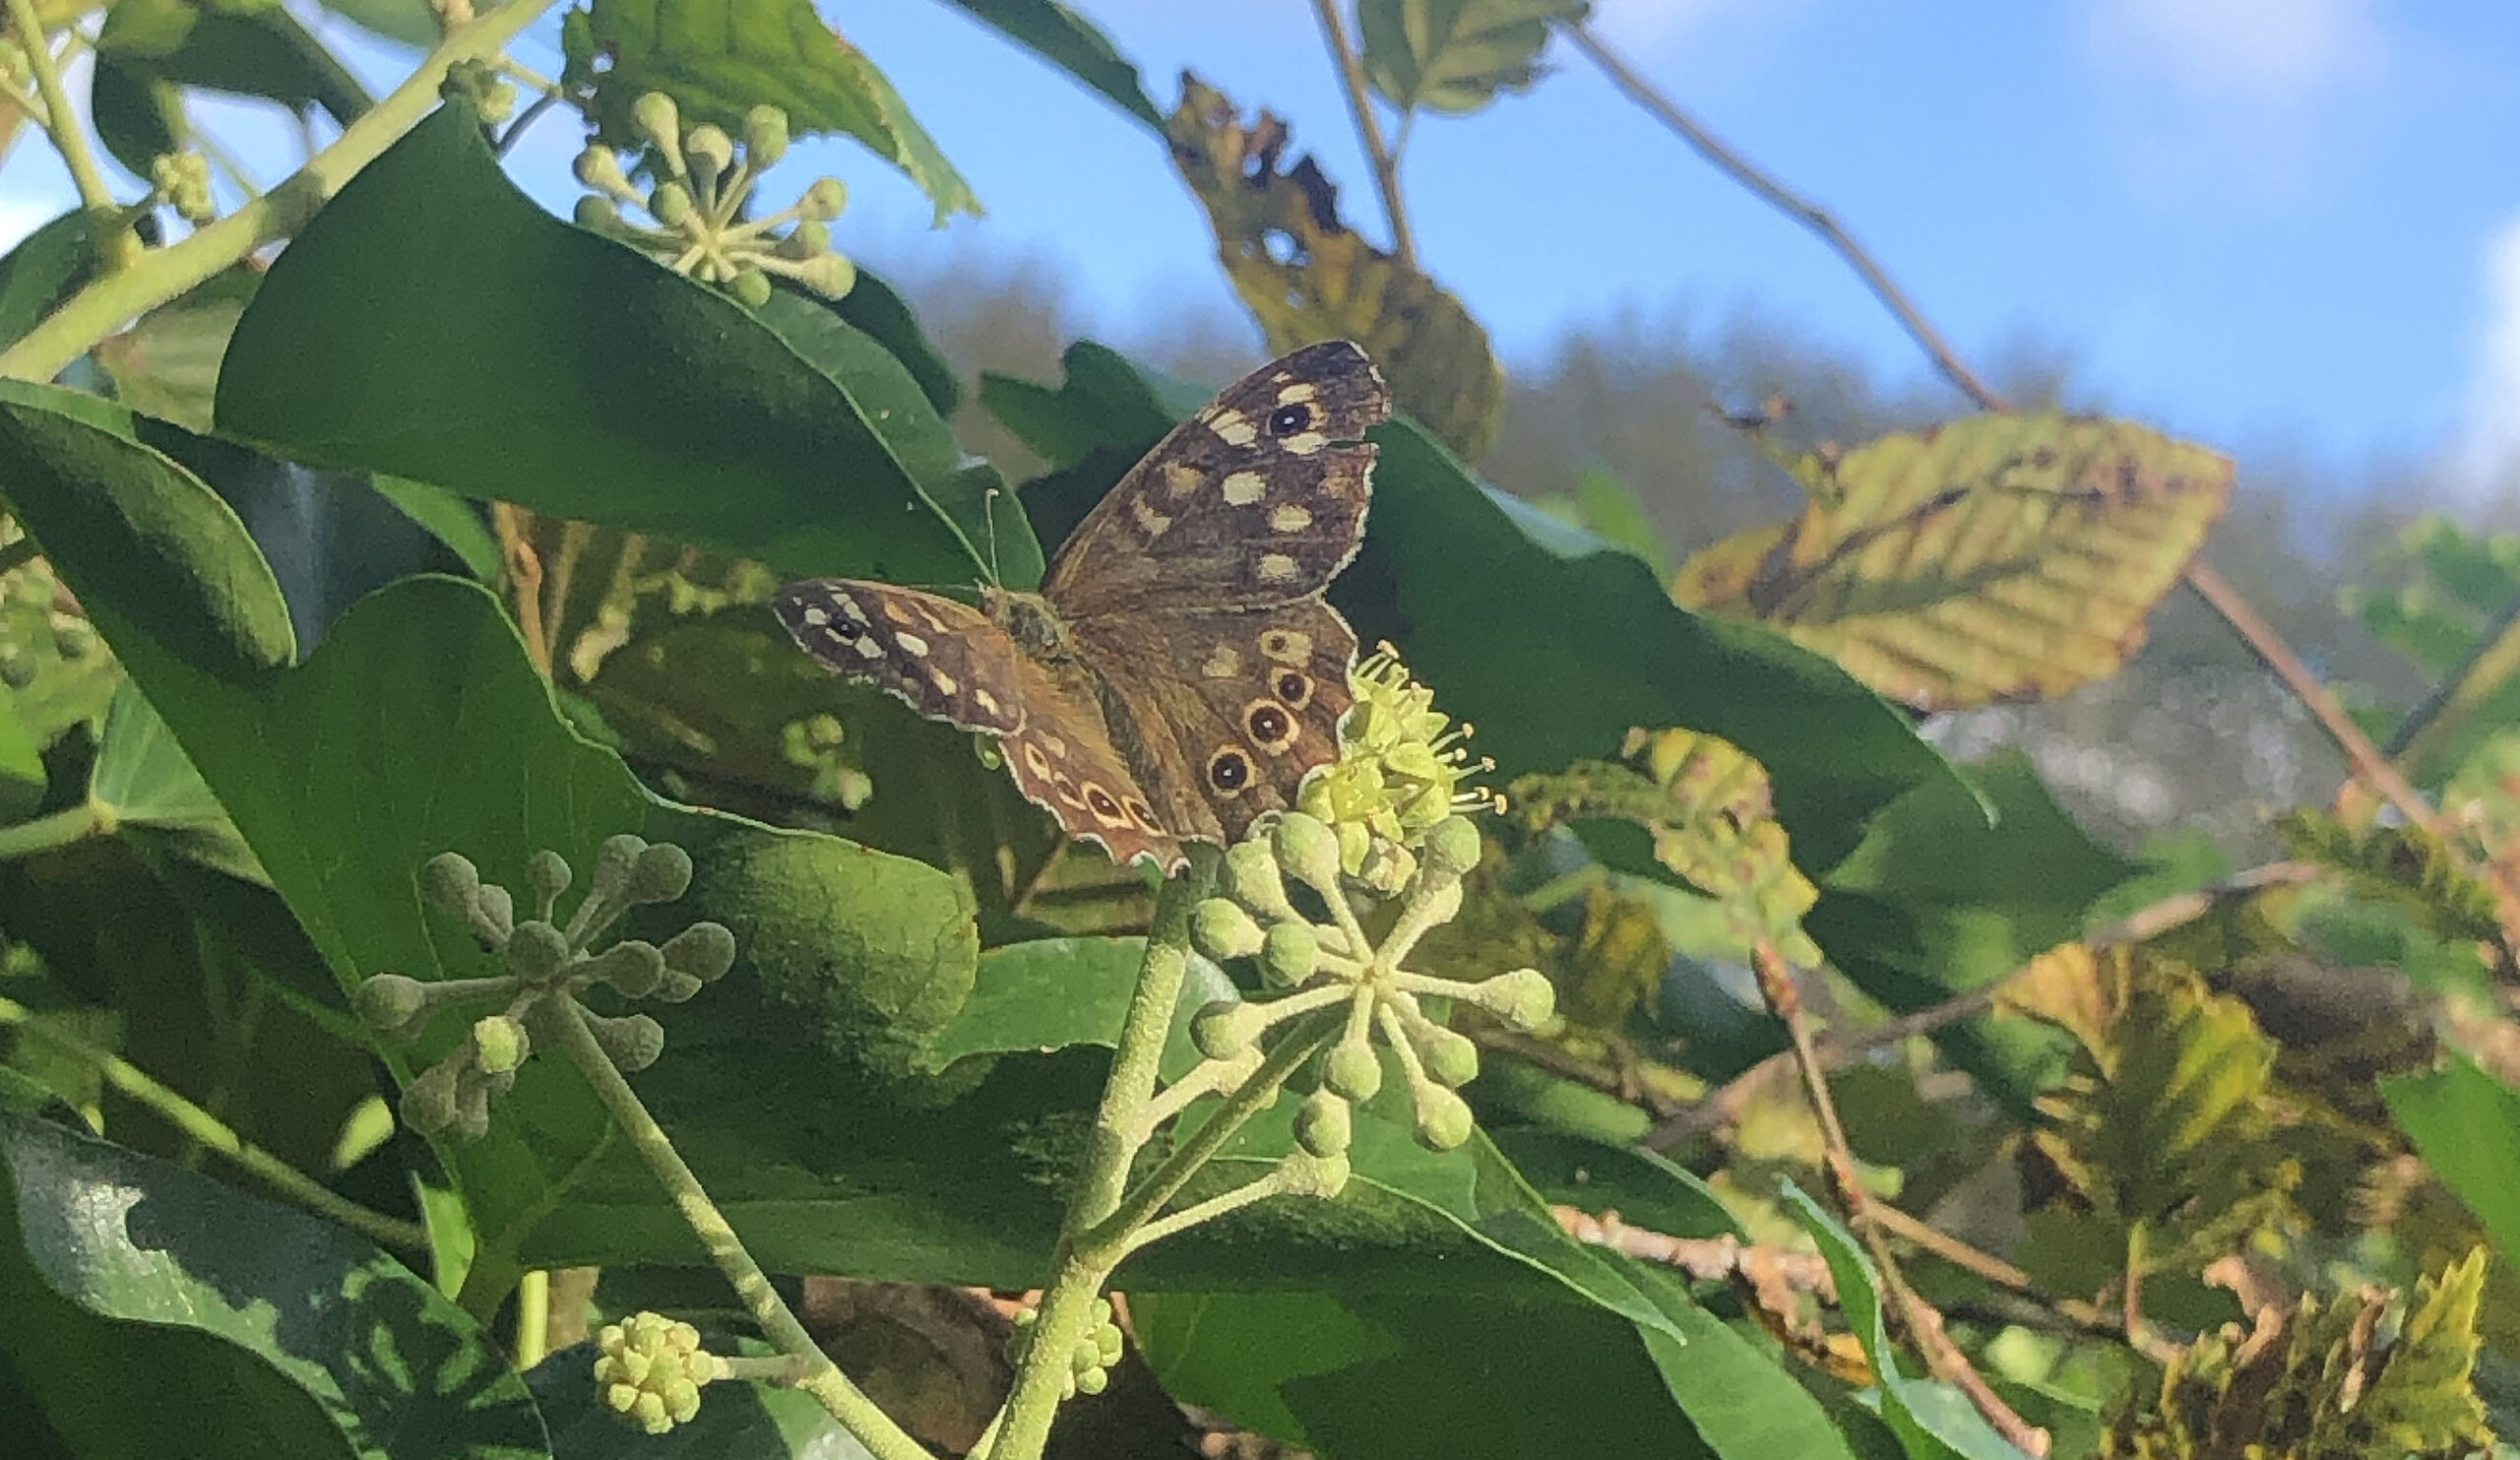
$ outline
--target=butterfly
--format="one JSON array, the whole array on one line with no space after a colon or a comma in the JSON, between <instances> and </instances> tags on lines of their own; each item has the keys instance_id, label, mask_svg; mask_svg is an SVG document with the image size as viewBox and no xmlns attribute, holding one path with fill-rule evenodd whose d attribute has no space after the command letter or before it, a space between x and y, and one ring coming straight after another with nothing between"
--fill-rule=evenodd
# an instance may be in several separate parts
<instances>
[{"instance_id":1,"label":"butterfly","mask_svg":"<svg viewBox=\"0 0 2520 1460\"><path fill-rule=\"evenodd\" d=\"M1120 479L1057 549L1038 595L984 585L978 609L940 595L858 579L808 579L784 586L772 603L780 621L804 652L838 674L874 683L926 717L997 737L1020 791L1049 811L1069 837L1096 842L1122 864L1144 857L1168 870L1183 861L1183 841L1237 841L1260 815L1290 807L1306 773L1334 758L1357 641L1322 594L1361 545L1376 448L1361 438L1390 413L1390 393L1362 349L1334 341L1299 349L1239 380L1172 431Z\"/></svg>"}]
</instances>

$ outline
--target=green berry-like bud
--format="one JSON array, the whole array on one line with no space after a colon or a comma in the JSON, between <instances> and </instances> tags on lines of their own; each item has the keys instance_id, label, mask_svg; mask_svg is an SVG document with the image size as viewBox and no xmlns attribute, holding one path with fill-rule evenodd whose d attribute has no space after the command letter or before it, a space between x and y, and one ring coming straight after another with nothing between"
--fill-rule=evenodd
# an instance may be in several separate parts
<instances>
[{"instance_id":1,"label":"green berry-like bud","mask_svg":"<svg viewBox=\"0 0 2520 1460\"><path fill-rule=\"evenodd\" d=\"M1344 1154L1317 1156L1301 1149L1289 1154L1281 1163L1280 1189L1287 1194L1327 1199L1337 1196L1345 1188L1351 1174L1350 1158Z\"/></svg>"},{"instance_id":2,"label":"green berry-like bud","mask_svg":"<svg viewBox=\"0 0 2520 1460\"><path fill-rule=\"evenodd\" d=\"M418 1134L428 1136L447 1130L457 1122L460 1060L449 1057L423 1071L405 1087L398 1104L403 1123Z\"/></svg>"},{"instance_id":3,"label":"green berry-like bud","mask_svg":"<svg viewBox=\"0 0 2520 1460\"><path fill-rule=\"evenodd\" d=\"M1284 870L1327 898L1339 895L1340 857L1337 836L1326 823L1305 813L1290 811L1281 820L1272 836L1279 864Z\"/></svg>"},{"instance_id":4,"label":"green berry-like bud","mask_svg":"<svg viewBox=\"0 0 2520 1460\"><path fill-rule=\"evenodd\" d=\"M529 860L527 868L527 884L546 904L566 892L572 881L573 874L568 862L555 852L544 849L536 853Z\"/></svg>"},{"instance_id":5,"label":"green berry-like bud","mask_svg":"<svg viewBox=\"0 0 2520 1460\"><path fill-rule=\"evenodd\" d=\"M1449 816L1429 830L1423 844L1423 869L1428 881L1457 881L1478 864L1480 855L1480 838L1476 826L1467 816Z\"/></svg>"},{"instance_id":6,"label":"green berry-like bud","mask_svg":"<svg viewBox=\"0 0 2520 1460\"><path fill-rule=\"evenodd\" d=\"M592 194L580 195L574 207L573 217L578 225L592 231L606 233L615 232L626 225L617 203L610 198Z\"/></svg>"},{"instance_id":7,"label":"green berry-like bud","mask_svg":"<svg viewBox=\"0 0 2520 1460\"><path fill-rule=\"evenodd\" d=\"M513 899L505 887L494 884L483 884L475 895L472 920L476 933L485 946L494 949L503 948L512 934L514 923Z\"/></svg>"},{"instance_id":8,"label":"green berry-like bud","mask_svg":"<svg viewBox=\"0 0 2520 1460\"><path fill-rule=\"evenodd\" d=\"M1101 1365L1106 1367L1118 1362L1124 1351L1124 1337L1120 1329L1106 1318L1095 1326L1089 1340L1094 1346Z\"/></svg>"},{"instance_id":9,"label":"green berry-like bud","mask_svg":"<svg viewBox=\"0 0 2520 1460\"><path fill-rule=\"evenodd\" d=\"M507 942L505 953L510 970L519 978L532 983L548 981L572 956L566 935L549 922L536 920L517 926Z\"/></svg>"},{"instance_id":10,"label":"green berry-like bud","mask_svg":"<svg viewBox=\"0 0 2520 1460\"><path fill-rule=\"evenodd\" d=\"M521 1066L531 1050L531 1042L522 1023L504 1013L482 1017L472 1028L475 1066L486 1074L512 1072Z\"/></svg>"},{"instance_id":11,"label":"green berry-like bud","mask_svg":"<svg viewBox=\"0 0 2520 1460\"><path fill-rule=\"evenodd\" d=\"M689 191L679 182L668 181L658 184L648 199L648 211L662 224L668 227L678 227L692 216L694 206Z\"/></svg>"},{"instance_id":12,"label":"green berry-like bud","mask_svg":"<svg viewBox=\"0 0 2520 1460\"><path fill-rule=\"evenodd\" d=\"M1266 839L1251 839L1233 845L1226 854L1221 884L1225 894L1261 917L1276 920L1292 920L1298 916L1286 894L1272 848Z\"/></svg>"},{"instance_id":13,"label":"green berry-like bud","mask_svg":"<svg viewBox=\"0 0 2520 1460\"><path fill-rule=\"evenodd\" d=\"M731 968L737 952L734 934L721 923L706 920L694 923L677 933L662 946L662 954L666 967L706 983L713 982L722 977Z\"/></svg>"},{"instance_id":14,"label":"green berry-like bud","mask_svg":"<svg viewBox=\"0 0 2520 1460\"><path fill-rule=\"evenodd\" d=\"M636 1073L653 1064L662 1053L664 1043L664 1032L657 1020L644 1013L617 1018L587 1015L587 1021L591 1032L612 1064L624 1074Z\"/></svg>"},{"instance_id":15,"label":"green berry-like bud","mask_svg":"<svg viewBox=\"0 0 2520 1460\"><path fill-rule=\"evenodd\" d=\"M683 138L683 150L696 178L705 181L713 181L724 174L731 164L733 153L732 141L724 130L712 124L703 124L690 129Z\"/></svg>"},{"instance_id":16,"label":"green berry-like bud","mask_svg":"<svg viewBox=\"0 0 2520 1460\"><path fill-rule=\"evenodd\" d=\"M1319 965L1319 936L1311 924L1298 920L1278 922L1269 928L1264 938L1260 960L1263 977L1272 986L1292 987L1309 979Z\"/></svg>"},{"instance_id":17,"label":"green berry-like bud","mask_svg":"<svg viewBox=\"0 0 2520 1460\"><path fill-rule=\"evenodd\" d=\"M729 290L735 298L749 308L759 309L768 303L775 288L769 276L756 265L745 265L736 272L729 286Z\"/></svg>"},{"instance_id":18,"label":"green berry-like bud","mask_svg":"<svg viewBox=\"0 0 2520 1460\"><path fill-rule=\"evenodd\" d=\"M834 252L820 254L800 262L794 272L798 282L827 298L843 298L853 288L857 276L856 265L847 256Z\"/></svg>"},{"instance_id":19,"label":"green berry-like bud","mask_svg":"<svg viewBox=\"0 0 2520 1460\"><path fill-rule=\"evenodd\" d=\"M744 124L745 148L748 159L756 168L772 166L785 155L789 145L788 118L783 109L765 104L755 106L747 112Z\"/></svg>"},{"instance_id":20,"label":"green berry-like bud","mask_svg":"<svg viewBox=\"0 0 2520 1460\"><path fill-rule=\"evenodd\" d=\"M1103 1393L1108 1384L1108 1375L1106 1370L1097 1367L1075 1376L1073 1389L1076 1393L1090 1396Z\"/></svg>"},{"instance_id":21,"label":"green berry-like bud","mask_svg":"<svg viewBox=\"0 0 2520 1460\"><path fill-rule=\"evenodd\" d=\"M445 852L431 858L422 867L419 880L423 896L431 903L454 916L469 918L473 914L481 886L476 866L469 859L456 852Z\"/></svg>"},{"instance_id":22,"label":"green berry-like bud","mask_svg":"<svg viewBox=\"0 0 2520 1460\"><path fill-rule=\"evenodd\" d=\"M663 975L653 995L659 1001L669 1003L680 1003L694 996L704 986L701 981L691 975L669 970Z\"/></svg>"},{"instance_id":23,"label":"green berry-like bud","mask_svg":"<svg viewBox=\"0 0 2520 1460\"><path fill-rule=\"evenodd\" d=\"M1422 1065L1428 1077L1448 1089L1457 1089L1475 1079L1479 1071L1479 1052L1475 1042L1457 1032L1438 1025L1426 1024L1415 1032Z\"/></svg>"},{"instance_id":24,"label":"green berry-like bud","mask_svg":"<svg viewBox=\"0 0 2520 1460\"><path fill-rule=\"evenodd\" d=\"M1220 961L1250 956L1261 951L1264 941L1262 929L1241 907L1225 898L1208 898L1199 903L1193 911L1191 928L1192 945L1209 958Z\"/></svg>"},{"instance_id":25,"label":"green berry-like bud","mask_svg":"<svg viewBox=\"0 0 2520 1460\"><path fill-rule=\"evenodd\" d=\"M1544 975L1527 968L1492 978L1477 985L1473 997L1501 1022L1517 1030L1529 1032L1546 1023L1554 1012L1554 989Z\"/></svg>"},{"instance_id":26,"label":"green berry-like bud","mask_svg":"<svg viewBox=\"0 0 2520 1460\"><path fill-rule=\"evenodd\" d=\"M664 903L676 900L689 888L693 875L693 862L687 852L671 843L659 843L648 847L641 853L633 866L625 894L630 900L642 903Z\"/></svg>"},{"instance_id":27,"label":"green berry-like bud","mask_svg":"<svg viewBox=\"0 0 2520 1460\"><path fill-rule=\"evenodd\" d=\"M831 236L828 224L817 221L807 220L795 224L781 240L777 251L781 257L792 260L805 260L830 251Z\"/></svg>"},{"instance_id":28,"label":"green berry-like bud","mask_svg":"<svg viewBox=\"0 0 2520 1460\"><path fill-rule=\"evenodd\" d=\"M1261 1006L1236 1000L1220 1000L1203 1007L1194 1018L1191 1028L1193 1042L1205 1055L1217 1059L1234 1059L1250 1047L1267 1026L1265 1010Z\"/></svg>"},{"instance_id":29,"label":"green berry-like bud","mask_svg":"<svg viewBox=\"0 0 2520 1460\"><path fill-rule=\"evenodd\" d=\"M1475 1126L1473 1113L1465 1101L1450 1090L1426 1083L1413 1092L1416 1109L1415 1136L1420 1144L1430 1150L1440 1152L1455 1149L1468 1140Z\"/></svg>"},{"instance_id":30,"label":"green berry-like bud","mask_svg":"<svg viewBox=\"0 0 2520 1460\"><path fill-rule=\"evenodd\" d=\"M1380 1058L1363 1038L1342 1041L1324 1059L1322 1087L1354 1103L1360 1104L1371 1101L1381 1088L1384 1071Z\"/></svg>"},{"instance_id":31,"label":"green berry-like bud","mask_svg":"<svg viewBox=\"0 0 2520 1460\"><path fill-rule=\"evenodd\" d=\"M399 1032L423 1014L429 1003L426 985L416 980L397 974L380 974L363 981L352 993L353 1006L360 1019L371 1028L388 1032Z\"/></svg>"},{"instance_id":32,"label":"green berry-like bud","mask_svg":"<svg viewBox=\"0 0 2520 1460\"><path fill-rule=\"evenodd\" d=\"M848 190L838 178L826 176L817 179L806 189L796 205L801 219L819 222L828 222L837 219L845 209Z\"/></svg>"},{"instance_id":33,"label":"green berry-like bud","mask_svg":"<svg viewBox=\"0 0 2520 1460\"><path fill-rule=\"evenodd\" d=\"M601 194L617 196L633 190L614 151L598 144L587 147L574 160L572 172L581 184Z\"/></svg>"},{"instance_id":34,"label":"green berry-like bud","mask_svg":"<svg viewBox=\"0 0 2520 1460\"><path fill-rule=\"evenodd\" d=\"M1327 1089L1318 1089L1305 1099L1295 1116L1293 1131L1299 1145L1314 1156L1323 1157L1343 1154L1350 1148L1353 1138L1352 1108L1349 1102Z\"/></svg>"},{"instance_id":35,"label":"green berry-like bud","mask_svg":"<svg viewBox=\"0 0 2520 1460\"><path fill-rule=\"evenodd\" d=\"M680 133L678 110L671 96L662 93L649 93L639 97L632 108L634 125L641 136L670 155L677 151Z\"/></svg>"},{"instance_id":36,"label":"green berry-like bud","mask_svg":"<svg viewBox=\"0 0 2520 1460\"><path fill-rule=\"evenodd\" d=\"M649 845L644 839L632 834L617 834L600 843L591 883L591 896L607 900L617 900L627 887L631 871L640 856Z\"/></svg>"},{"instance_id":37,"label":"green berry-like bud","mask_svg":"<svg viewBox=\"0 0 2520 1460\"><path fill-rule=\"evenodd\" d=\"M642 940L628 939L614 944L588 961L583 973L609 985L630 998L646 997L656 992L666 979L667 965L660 949Z\"/></svg>"}]
</instances>

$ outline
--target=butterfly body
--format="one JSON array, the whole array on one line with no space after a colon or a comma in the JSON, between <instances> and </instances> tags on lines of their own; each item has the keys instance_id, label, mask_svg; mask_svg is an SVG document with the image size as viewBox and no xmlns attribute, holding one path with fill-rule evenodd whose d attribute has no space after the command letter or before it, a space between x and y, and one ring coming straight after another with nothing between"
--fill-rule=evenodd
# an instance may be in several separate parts
<instances>
[{"instance_id":1,"label":"butterfly body","mask_svg":"<svg viewBox=\"0 0 2520 1460\"><path fill-rule=\"evenodd\" d=\"M1360 349L1342 342L1309 347L1252 373L1174 430L1113 487L1057 551L1038 595L987 586L978 609L942 596L860 580L818 579L788 585L773 605L797 643L834 672L874 682L926 716L999 737L1018 786L1074 836L1099 842L1120 862L1148 857L1166 868L1180 861L1182 840L1235 840L1262 814L1290 806L1305 773L1336 756L1338 720L1348 707L1355 637L1321 594L1360 545L1374 450L1361 436L1390 410L1387 390Z\"/></svg>"}]
</instances>

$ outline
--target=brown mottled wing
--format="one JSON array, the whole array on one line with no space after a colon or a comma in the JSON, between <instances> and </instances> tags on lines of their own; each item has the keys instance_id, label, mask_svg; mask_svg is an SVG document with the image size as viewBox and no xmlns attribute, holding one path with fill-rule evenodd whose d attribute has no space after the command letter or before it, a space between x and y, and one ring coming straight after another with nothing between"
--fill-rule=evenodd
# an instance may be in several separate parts
<instances>
[{"instance_id":1,"label":"brown mottled wing","mask_svg":"<svg viewBox=\"0 0 2520 1460\"><path fill-rule=\"evenodd\" d=\"M1360 443L1366 429L1389 415L1390 394L1364 352L1348 342L1330 342L1298 350L1243 378L1179 426L1119 481L1072 533L1050 566L1041 594L1071 625L1109 615L1260 608L1315 597L1357 550L1362 536L1374 448Z\"/></svg>"},{"instance_id":2,"label":"brown mottled wing","mask_svg":"<svg viewBox=\"0 0 2520 1460\"><path fill-rule=\"evenodd\" d=\"M1338 613L1316 598L1246 611L1097 617L1072 626L1082 652L1106 682L1105 704L1116 739L1154 804L1157 819L1180 835L1236 841L1261 813L1289 808L1306 772L1336 757L1338 722L1353 703L1348 674L1355 653L1355 636Z\"/></svg>"},{"instance_id":3,"label":"brown mottled wing","mask_svg":"<svg viewBox=\"0 0 2520 1460\"><path fill-rule=\"evenodd\" d=\"M832 672L874 683L928 718L998 736L1020 791L1050 812L1069 836L1096 841L1122 864L1145 855L1167 870L1181 859L1179 844L1117 757L1092 682L1081 670L1046 666L1025 656L1013 639L982 613L949 599L878 583L818 578L788 584L774 598L774 611L797 644Z\"/></svg>"}]
</instances>

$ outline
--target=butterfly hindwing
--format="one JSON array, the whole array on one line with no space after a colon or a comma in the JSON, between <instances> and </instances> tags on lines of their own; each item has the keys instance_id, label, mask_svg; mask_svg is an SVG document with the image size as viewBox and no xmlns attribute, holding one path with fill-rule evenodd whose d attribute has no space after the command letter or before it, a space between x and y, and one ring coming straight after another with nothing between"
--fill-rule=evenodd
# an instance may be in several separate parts
<instances>
[{"instance_id":1,"label":"butterfly hindwing","mask_svg":"<svg viewBox=\"0 0 2520 1460\"><path fill-rule=\"evenodd\" d=\"M982 613L950 599L874 582L821 578L788 584L774 599L775 613L801 648L835 673L874 683L924 717L995 735L1021 792L1053 814L1069 834L1101 842L1118 862L1149 855L1167 869L1179 859L1178 841L1167 834L1143 791L1115 753L1090 678L1080 667L1048 666L1027 656L1004 630Z\"/></svg>"},{"instance_id":2,"label":"butterfly hindwing","mask_svg":"<svg viewBox=\"0 0 2520 1460\"><path fill-rule=\"evenodd\" d=\"M1315 596L1354 555L1361 540L1374 448L1361 442L1367 428L1389 416L1390 395L1368 358L1353 343L1332 342L1303 349L1245 377L1176 428L1117 483L1071 534L1051 564L1041 592L1070 622L1096 616L1272 605Z\"/></svg>"}]
</instances>

